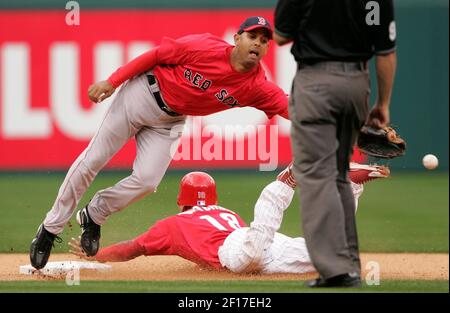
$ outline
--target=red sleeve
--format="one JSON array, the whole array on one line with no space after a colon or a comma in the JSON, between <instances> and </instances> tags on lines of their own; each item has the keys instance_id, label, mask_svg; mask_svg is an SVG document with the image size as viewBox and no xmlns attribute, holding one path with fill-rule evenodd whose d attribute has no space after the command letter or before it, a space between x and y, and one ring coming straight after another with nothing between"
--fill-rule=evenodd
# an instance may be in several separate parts
<instances>
[{"instance_id":1,"label":"red sleeve","mask_svg":"<svg viewBox=\"0 0 450 313\"><path fill-rule=\"evenodd\" d=\"M208 34L197 34L195 35L190 35L182 37L178 39L174 39L167 37L163 37L157 55L158 64L186 64L191 63L196 56L195 52L199 51L208 50L208 44L213 44L209 38Z\"/></svg>"},{"instance_id":2,"label":"red sleeve","mask_svg":"<svg viewBox=\"0 0 450 313\"><path fill-rule=\"evenodd\" d=\"M173 245L172 245L170 229L170 223L176 216L172 216L158 222L153 226L146 232L134 239L134 242L139 245L143 249L144 253L143 254L148 256L151 255L166 255L173 254L172 251Z\"/></svg>"},{"instance_id":3,"label":"red sleeve","mask_svg":"<svg viewBox=\"0 0 450 313\"><path fill-rule=\"evenodd\" d=\"M108 80L115 89L125 81L137 75L147 71L151 69L157 65L157 54L159 47L157 47L139 56L132 60L128 63L123 66L118 68L108 79Z\"/></svg>"},{"instance_id":4,"label":"red sleeve","mask_svg":"<svg viewBox=\"0 0 450 313\"><path fill-rule=\"evenodd\" d=\"M131 240L132 241L126 241L116 244L100 249L95 258L99 262L122 262L130 260L144 254L143 248Z\"/></svg>"},{"instance_id":5,"label":"red sleeve","mask_svg":"<svg viewBox=\"0 0 450 313\"><path fill-rule=\"evenodd\" d=\"M273 83L268 81L267 80L264 84L260 85L260 88L258 88L257 95L252 105L254 107L265 112L268 118L271 119L275 115L279 115L289 120L288 111L288 97L283 90Z\"/></svg>"},{"instance_id":6,"label":"red sleeve","mask_svg":"<svg viewBox=\"0 0 450 313\"><path fill-rule=\"evenodd\" d=\"M288 120L289 120L289 115L287 106L282 112L278 113L279 115Z\"/></svg>"}]
</instances>

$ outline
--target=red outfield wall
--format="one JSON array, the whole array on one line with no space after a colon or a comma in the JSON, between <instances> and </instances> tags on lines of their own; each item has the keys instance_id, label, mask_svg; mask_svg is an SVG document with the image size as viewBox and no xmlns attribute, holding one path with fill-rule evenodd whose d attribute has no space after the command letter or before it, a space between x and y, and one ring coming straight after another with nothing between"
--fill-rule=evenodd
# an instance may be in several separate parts
<instances>
[{"instance_id":1,"label":"red outfield wall","mask_svg":"<svg viewBox=\"0 0 450 313\"><path fill-rule=\"evenodd\" d=\"M67 168L86 146L98 127L103 113L111 99L101 104L91 104L87 97L87 88L92 82L107 78L116 68L146 50L158 44L163 36L176 38L187 34L209 32L230 41L242 20L251 15L262 15L272 20L273 12L269 10L166 11L162 10L119 10L109 11L81 10L80 15L80 25L67 25L66 20L67 11L0 11L0 170L29 169L52 169ZM290 163L289 122L277 117L268 122L263 113L248 108L233 110L207 117L190 119L177 154L171 166L180 168L231 167L255 167L265 163L266 169ZM289 47L277 47L273 44L264 61L269 79L275 81L288 93L296 64L289 52ZM110 162L109 167L127 168L131 166L135 154L134 141L130 141Z\"/></svg>"}]
</instances>

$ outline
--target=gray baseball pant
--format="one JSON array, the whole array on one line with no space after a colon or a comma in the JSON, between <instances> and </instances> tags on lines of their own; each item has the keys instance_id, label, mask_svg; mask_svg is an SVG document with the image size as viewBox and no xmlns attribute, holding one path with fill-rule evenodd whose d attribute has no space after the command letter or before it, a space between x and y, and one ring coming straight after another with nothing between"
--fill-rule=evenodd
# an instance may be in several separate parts
<instances>
[{"instance_id":1,"label":"gray baseball pant","mask_svg":"<svg viewBox=\"0 0 450 313\"><path fill-rule=\"evenodd\" d=\"M123 179L113 186L97 192L89 204L89 213L94 222L99 225L103 224L112 213L119 211L148 194L155 191L166 171L177 148L185 120L185 116L172 117L168 115L159 108L152 93L145 73L126 82L118 92L116 97L107 111L97 132L86 148L71 166L60 188L52 208L48 213L44 221L45 228L54 235L62 232L65 224L69 221L81 198L98 173L123 146L134 136L136 140L136 154L131 175Z\"/></svg>"},{"instance_id":2,"label":"gray baseball pant","mask_svg":"<svg viewBox=\"0 0 450 313\"><path fill-rule=\"evenodd\" d=\"M314 266L325 279L341 274L353 272L360 273L360 261L355 216L355 204L347 172L356 136L368 113L368 97L370 93L369 79L367 70L357 69L341 62L325 62L318 65L298 70L294 79L289 108L290 118L292 122L291 135L292 149L295 157L293 171L298 183L303 229L307 247Z\"/></svg>"}]
</instances>

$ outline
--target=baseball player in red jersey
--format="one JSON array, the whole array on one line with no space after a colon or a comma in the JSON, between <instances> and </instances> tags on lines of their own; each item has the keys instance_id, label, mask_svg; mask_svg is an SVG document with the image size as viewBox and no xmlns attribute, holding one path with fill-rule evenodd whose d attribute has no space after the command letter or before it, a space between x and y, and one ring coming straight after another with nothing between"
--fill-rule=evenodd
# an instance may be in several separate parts
<instances>
[{"instance_id":1,"label":"baseball player in red jersey","mask_svg":"<svg viewBox=\"0 0 450 313\"><path fill-rule=\"evenodd\" d=\"M279 174L276 180L264 188L255 206L254 219L248 227L238 214L218 205L216 185L212 176L202 172L191 172L181 179L177 204L182 212L159 221L146 232L131 240L112 245L101 249L95 257L87 257L77 240L73 239L69 244L72 248L71 253L87 259L102 262L120 262L127 261L142 255L177 255L207 268L224 269L239 273L253 272L260 273L304 273L314 271L303 237L292 238L276 232L280 226L284 211L291 202L296 185L290 166ZM355 199L361 195L363 183L369 180L389 176L388 168L353 163L350 173Z\"/></svg>"},{"instance_id":2,"label":"baseball player in red jersey","mask_svg":"<svg viewBox=\"0 0 450 313\"><path fill-rule=\"evenodd\" d=\"M87 147L71 166L60 188L56 199L32 242L30 249L31 264L38 269L43 268L47 262L55 239L70 219L81 198L98 173L119 150L134 136L136 140L136 154L132 174L111 187L97 192L88 205L77 213L77 220L82 228L81 245L89 257L95 255L99 249L100 227L110 215L155 191L172 159L171 148L177 146L186 115L205 115L237 107L250 106L263 111L270 118L277 114L287 118L287 96L280 88L267 80L259 61L266 55L272 35L272 29L267 20L261 17L250 17L243 22L234 38L234 46L211 34L190 35L176 40L165 37L159 46L141 55L115 71L107 80L96 83L89 87L88 94L92 101L99 102L112 95L117 87L123 84L116 97L107 111L99 128Z\"/></svg>"}]
</instances>

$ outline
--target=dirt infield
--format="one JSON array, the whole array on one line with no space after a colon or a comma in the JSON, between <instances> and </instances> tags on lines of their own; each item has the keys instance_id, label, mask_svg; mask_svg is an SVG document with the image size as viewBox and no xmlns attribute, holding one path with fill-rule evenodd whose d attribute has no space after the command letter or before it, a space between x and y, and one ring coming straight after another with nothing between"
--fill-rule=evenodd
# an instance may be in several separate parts
<instances>
[{"instance_id":1,"label":"dirt infield","mask_svg":"<svg viewBox=\"0 0 450 313\"><path fill-rule=\"evenodd\" d=\"M93 272L89 270L81 270L81 279L86 280L147 280L151 281L160 280L194 280L198 281L209 280L303 280L315 277L316 273L301 274L253 275L242 275L234 274L224 271L212 271L201 269L195 264L175 256L156 256L152 257L141 257L125 263L109 263L112 267L112 271L106 272ZM413 254L409 253L397 254L363 253L361 257L364 278L370 268L365 267L371 265L370 260L379 263L380 279L430 280L449 280L449 254ZM38 275L25 275L19 274L19 266L29 264L29 254L0 254L0 281L38 280L49 279ZM50 261L81 260L71 254L56 254L51 256Z\"/></svg>"}]
</instances>

